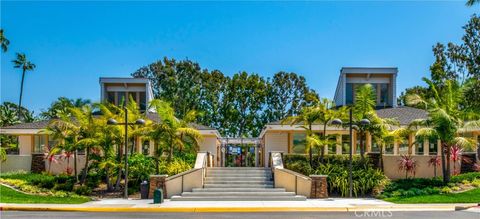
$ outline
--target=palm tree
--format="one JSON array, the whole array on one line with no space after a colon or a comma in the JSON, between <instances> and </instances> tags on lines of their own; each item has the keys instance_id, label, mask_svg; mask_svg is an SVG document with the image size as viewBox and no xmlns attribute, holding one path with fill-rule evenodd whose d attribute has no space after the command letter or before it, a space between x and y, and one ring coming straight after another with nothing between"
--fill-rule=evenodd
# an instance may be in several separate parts
<instances>
[{"instance_id":1,"label":"palm tree","mask_svg":"<svg viewBox=\"0 0 480 219\"><path fill-rule=\"evenodd\" d=\"M7 52L10 41L6 38L4 34L4 30L2 29L0 29L0 41L1 47L3 52Z\"/></svg>"},{"instance_id":2,"label":"palm tree","mask_svg":"<svg viewBox=\"0 0 480 219\"><path fill-rule=\"evenodd\" d=\"M429 85L429 89L432 91L433 97L429 99L425 99L417 94L411 94L406 97L408 104L419 104L425 107L428 112L428 119L414 121L422 126L416 133L416 138L424 139L438 137L441 142L441 152L443 181L447 184L450 180L450 174L451 146L456 145L463 147L474 147L473 139L457 136L460 131L467 131L480 128L480 120L467 121L467 119L475 118L475 115L472 116L471 112L467 112L463 111L460 104L462 96L462 87L458 85L456 81L448 80L441 86L435 85L430 79L424 78L422 79Z\"/></svg>"},{"instance_id":3,"label":"palm tree","mask_svg":"<svg viewBox=\"0 0 480 219\"><path fill-rule=\"evenodd\" d=\"M336 139L333 139L325 133L328 125L333 120L337 118L345 118L347 114L347 107L342 107L338 109L335 109L335 104L333 101L326 98L322 98L319 102L316 107L320 112L319 117L317 121L319 123L323 126L323 132L320 138L318 138L321 142L315 142L316 138L312 139L315 143L314 145L319 145L318 151L319 155L318 160L319 163L323 163L324 156L325 152L324 147L332 145L336 145Z\"/></svg>"},{"instance_id":4,"label":"palm tree","mask_svg":"<svg viewBox=\"0 0 480 219\"><path fill-rule=\"evenodd\" d=\"M466 5L468 6L472 6L476 4L480 3L480 0L467 0Z\"/></svg>"},{"instance_id":5,"label":"palm tree","mask_svg":"<svg viewBox=\"0 0 480 219\"><path fill-rule=\"evenodd\" d=\"M20 116L21 107L23 91L24 81L26 71L32 71L35 69L36 65L27 60L27 59L24 53L17 53L17 58L14 60L11 61L14 63L14 68L21 68L22 70L22 77L21 82L20 95L18 107L18 112L20 118Z\"/></svg>"},{"instance_id":6,"label":"palm tree","mask_svg":"<svg viewBox=\"0 0 480 219\"><path fill-rule=\"evenodd\" d=\"M175 117L173 108L171 107L169 103L156 99L151 101L150 106L155 109L158 115L160 121L156 124L152 124L152 130L150 133L150 137L156 141L162 148L166 148L169 152L167 161L171 163L175 149L181 149L188 145L196 150L202 137L199 131L195 128L189 127L188 122L192 116L196 115L196 112L190 112L186 114L186 120L181 120Z\"/></svg>"},{"instance_id":7,"label":"palm tree","mask_svg":"<svg viewBox=\"0 0 480 219\"><path fill-rule=\"evenodd\" d=\"M306 130L306 145L305 149L309 156L309 163L313 168L313 153L312 149L315 147L318 147L323 144L316 134L314 133L312 128L313 124L317 122L320 118L322 116L322 112L320 108L315 106L309 106L301 109L300 113L297 115L288 117L282 120L281 124L297 125L302 128Z\"/></svg>"},{"instance_id":8,"label":"palm tree","mask_svg":"<svg viewBox=\"0 0 480 219\"><path fill-rule=\"evenodd\" d=\"M365 148L365 143L364 145L365 137L365 132L372 128L372 125L363 125L359 122L363 119L369 119L370 123L373 122L370 120L376 116L375 109L376 102L375 101L375 94L373 88L371 84L366 84L357 88L356 92L355 101L353 108L355 121L354 123L358 123L357 127L359 128L360 134L360 151L361 159L364 160Z\"/></svg>"}]
</instances>

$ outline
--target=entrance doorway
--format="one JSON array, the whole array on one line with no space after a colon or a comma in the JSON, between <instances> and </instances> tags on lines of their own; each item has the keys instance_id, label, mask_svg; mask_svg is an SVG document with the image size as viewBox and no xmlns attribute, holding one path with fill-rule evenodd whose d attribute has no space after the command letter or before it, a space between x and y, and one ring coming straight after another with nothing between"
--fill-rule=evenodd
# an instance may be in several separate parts
<instances>
[{"instance_id":1,"label":"entrance doorway","mask_svg":"<svg viewBox=\"0 0 480 219\"><path fill-rule=\"evenodd\" d=\"M260 140L255 138L222 138L221 141L221 165L225 167L257 167L260 165L261 151L261 147Z\"/></svg>"}]
</instances>

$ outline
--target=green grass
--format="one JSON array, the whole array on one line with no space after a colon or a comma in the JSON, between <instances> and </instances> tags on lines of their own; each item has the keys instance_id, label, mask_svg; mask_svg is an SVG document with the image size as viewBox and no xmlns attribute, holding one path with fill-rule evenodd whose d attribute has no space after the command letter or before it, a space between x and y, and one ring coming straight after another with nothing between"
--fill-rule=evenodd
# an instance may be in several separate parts
<instances>
[{"instance_id":1,"label":"green grass","mask_svg":"<svg viewBox=\"0 0 480 219\"><path fill-rule=\"evenodd\" d=\"M59 204L77 204L84 203L91 200L86 197L61 197L49 196L33 195L21 193L14 190L6 186L0 185L0 203L16 203L20 204L25 203Z\"/></svg>"},{"instance_id":2,"label":"green grass","mask_svg":"<svg viewBox=\"0 0 480 219\"><path fill-rule=\"evenodd\" d=\"M401 204L430 203L480 203L480 188L476 188L465 192L453 194L445 194L427 195L408 197L398 197L386 198L385 201L388 201Z\"/></svg>"}]
</instances>

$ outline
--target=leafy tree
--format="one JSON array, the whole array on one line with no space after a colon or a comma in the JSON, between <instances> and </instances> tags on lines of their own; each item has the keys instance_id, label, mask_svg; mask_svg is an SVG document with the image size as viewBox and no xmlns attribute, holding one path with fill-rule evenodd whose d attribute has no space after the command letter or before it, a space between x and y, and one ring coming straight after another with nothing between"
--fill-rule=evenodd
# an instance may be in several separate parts
<instances>
[{"instance_id":1,"label":"leafy tree","mask_svg":"<svg viewBox=\"0 0 480 219\"><path fill-rule=\"evenodd\" d=\"M18 68L22 69L22 77L21 82L20 95L18 107L18 114L20 115L23 92L24 81L25 77L25 73L28 71L32 71L35 69L36 65L27 60L25 54L21 53L17 53L17 57L16 59L12 61L14 65L14 68Z\"/></svg>"},{"instance_id":2,"label":"leafy tree","mask_svg":"<svg viewBox=\"0 0 480 219\"><path fill-rule=\"evenodd\" d=\"M472 6L479 3L480 1L480 0L467 0L466 6L467 5L468 6Z\"/></svg>"},{"instance_id":3,"label":"leafy tree","mask_svg":"<svg viewBox=\"0 0 480 219\"><path fill-rule=\"evenodd\" d=\"M200 112L203 112L203 116L200 116L198 122L202 124L208 125L219 130L223 130L225 121L223 119L222 109L224 105L223 99L225 91L229 82L230 78L225 76L221 71L215 70L210 72L206 70L203 70L201 75L201 79L200 102L198 107L197 107Z\"/></svg>"},{"instance_id":4,"label":"leafy tree","mask_svg":"<svg viewBox=\"0 0 480 219\"><path fill-rule=\"evenodd\" d=\"M298 114L302 107L313 104L318 101L318 95L312 90L308 88L305 78L292 72L288 73L282 71L275 74L272 79L267 79L267 97L265 100L266 105L263 117L264 123L281 120L289 116Z\"/></svg>"},{"instance_id":5,"label":"leafy tree","mask_svg":"<svg viewBox=\"0 0 480 219\"><path fill-rule=\"evenodd\" d=\"M4 34L4 30L2 29L0 29L0 40L1 48L3 52L7 52L9 44L10 44L10 42L6 37Z\"/></svg>"},{"instance_id":6,"label":"leafy tree","mask_svg":"<svg viewBox=\"0 0 480 219\"><path fill-rule=\"evenodd\" d=\"M229 82L224 99L224 105L226 108L224 111L224 122L228 122L233 125L227 126L228 133L229 133L234 137L257 136L263 126L263 123L260 117L263 105L262 104L265 100L266 95L265 90L265 82L263 78L256 74L247 74L245 71L234 75Z\"/></svg>"}]
</instances>

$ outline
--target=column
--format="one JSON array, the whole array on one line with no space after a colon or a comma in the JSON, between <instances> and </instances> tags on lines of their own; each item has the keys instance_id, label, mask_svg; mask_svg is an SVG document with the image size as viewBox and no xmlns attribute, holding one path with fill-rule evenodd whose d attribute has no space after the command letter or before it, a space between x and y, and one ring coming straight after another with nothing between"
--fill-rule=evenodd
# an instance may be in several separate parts
<instances>
[{"instance_id":1,"label":"column","mask_svg":"<svg viewBox=\"0 0 480 219\"><path fill-rule=\"evenodd\" d=\"M423 143L424 153L422 154L426 155L429 155L429 140L427 139L426 140L425 139Z\"/></svg>"},{"instance_id":2,"label":"column","mask_svg":"<svg viewBox=\"0 0 480 219\"><path fill-rule=\"evenodd\" d=\"M371 152L372 142L372 137L370 133L368 132L366 132L366 150L367 154L369 152Z\"/></svg>"},{"instance_id":3,"label":"column","mask_svg":"<svg viewBox=\"0 0 480 219\"><path fill-rule=\"evenodd\" d=\"M336 144L337 142L336 149L336 154L340 155L341 153L342 155L342 135L337 135L336 138Z\"/></svg>"},{"instance_id":4,"label":"column","mask_svg":"<svg viewBox=\"0 0 480 219\"><path fill-rule=\"evenodd\" d=\"M393 151L394 155L398 155L399 153L399 146L397 140L396 142L395 140L394 145Z\"/></svg>"},{"instance_id":5,"label":"column","mask_svg":"<svg viewBox=\"0 0 480 219\"><path fill-rule=\"evenodd\" d=\"M150 140L149 143L149 154L150 156L154 156L155 154L155 144L153 140Z\"/></svg>"},{"instance_id":6,"label":"column","mask_svg":"<svg viewBox=\"0 0 480 219\"><path fill-rule=\"evenodd\" d=\"M415 137L413 133L412 133L410 134L409 135L408 143L409 147L408 152L410 155L415 155L415 149L416 145L414 144L415 140Z\"/></svg>"},{"instance_id":7,"label":"column","mask_svg":"<svg viewBox=\"0 0 480 219\"><path fill-rule=\"evenodd\" d=\"M437 140L437 155L440 156L441 156L442 147L441 144L441 140Z\"/></svg>"},{"instance_id":8,"label":"column","mask_svg":"<svg viewBox=\"0 0 480 219\"><path fill-rule=\"evenodd\" d=\"M327 175L312 175L308 176L311 178L311 191L310 198L328 198Z\"/></svg>"},{"instance_id":9,"label":"column","mask_svg":"<svg viewBox=\"0 0 480 219\"><path fill-rule=\"evenodd\" d=\"M136 140L136 149L137 153L138 153L142 154L143 152L143 141L141 137L137 137Z\"/></svg>"},{"instance_id":10,"label":"column","mask_svg":"<svg viewBox=\"0 0 480 219\"><path fill-rule=\"evenodd\" d=\"M255 147L255 167L258 167L259 165L259 159L258 146L260 145L256 144Z\"/></svg>"}]
</instances>

